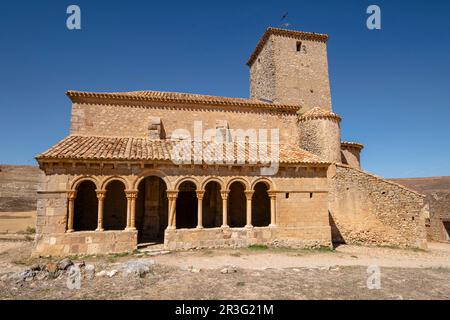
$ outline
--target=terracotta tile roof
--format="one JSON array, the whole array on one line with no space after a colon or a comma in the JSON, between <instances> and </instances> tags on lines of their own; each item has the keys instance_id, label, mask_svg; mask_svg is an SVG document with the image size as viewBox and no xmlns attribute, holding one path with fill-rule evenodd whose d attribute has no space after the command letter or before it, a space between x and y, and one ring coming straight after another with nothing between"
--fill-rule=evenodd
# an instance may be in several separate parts
<instances>
[{"instance_id":1,"label":"terracotta tile roof","mask_svg":"<svg viewBox=\"0 0 450 320\"><path fill-rule=\"evenodd\" d=\"M71 91L67 91L66 95L70 98L72 102L78 102L87 99L97 99L113 101L130 102L130 103L142 101L175 103L200 105L209 106L220 106L245 107L269 109L288 111L295 112L301 107L299 105L281 104L255 99L239 98L216 96L198 94L173 92L153 91L114 92L93 92Z\"/></svg>"},{"instance_id":2,"label":"terracotta tile roof","mask_svg":"<svg viewBox=\"0 0 450 320\"><path fill-rule=\"evenodd\" d=\"M263 48L266 42L272 34L301 39L318 41L325 42L328 40L329 36L325 34L307 32L291 30L269 27L260 39L258 43L250 57L247 62L247 66L251 66Z\"/></svg>"},{"instance_id":3,"label":"terracotta tile roof","mask_svg":"<svg viewBox=\"0 0 450 320\"><path fill-rule=\"evenodd\" d=\"M341 146L344 147L352 147L362 149L364 148L364 145L359 143L354 142L342 141L341 142Z\"/></svg>"},{"instance_id":4,"label":"terracotta tile roof","mask_svg":"<svg viewBox=\"0 0 450 320\"><path fill-rule=\"evenodd\" d=\"M173 161L174 146L178 148L177 150L189 148L193 151L196 147L199 151L203 146L203 162L207 163L214 160L214 149L217 145L207 142L195 142L179 144L179 141L165 140L152 140L144 138L120 137L108 137L78 136L72 135L67 137L45 152L36 157L37 161L46 160L85 160L150 161ZM327 164L318 157L294 145L290 145L280 144L279 149L280 163L294 163ZM233 148L233 154L225 160L230 161L234 161L238 159L245 159L245 163L263 163L270 160L270 143L268 149L261 149L267 151L268 156L264 157L258 157L258 144L247 144L235 142L231 144ZM226 151L222 153L226 156Z\"/></svg>"},{"instance_id":5,"label":"terracotta tile roof","mask_svg":"<svg viewBox=\"0 0 450 320\"><path fill-rule=\"evenodd\" d=\"M321 108L317 107L315 107L302 114L299 114L299 116L298 120L300 121L304 120L319 119L334 119L339 121L341 120L340 116L328 110L325 110Z\"/></svg>"}]
</instances>

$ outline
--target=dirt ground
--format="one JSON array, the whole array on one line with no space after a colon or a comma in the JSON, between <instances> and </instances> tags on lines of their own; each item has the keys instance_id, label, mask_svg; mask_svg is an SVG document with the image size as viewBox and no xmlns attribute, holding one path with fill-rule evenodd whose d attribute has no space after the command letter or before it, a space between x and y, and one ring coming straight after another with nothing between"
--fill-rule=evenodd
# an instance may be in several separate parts
<instances>
[{"instance_id":1,"label":"dirt ground","mask_svg":"<svg viewBox=\"0 0 450 320\"><path fill-rule=\"evenodd\" d=\"M205 250L178 252L155 255L157 251L147 249L127 255L108 255L70 258L76 263L95 265L95 276L89 277L82 275L80 289L70 290L67 285L67 272L55 278L17 280L17 276L36 263L50 263L51 259L29 259L32 242L0 241L0 299L209 299L446 299L450 299L450 244L430 244L428 251L403 249L355 246L340 246L334 250L311 250L273 249L262 247L238 249ZM369 289L367 283L370 276L367 266L377 266L380 272L380 289ZM125 273L124 268L137 263L150 266L149 271L142 275ZM101 274L113 271L110 276Z\"/></svg>"},{"instance_id":2,"label":"dirt ground","mask_svg":"<svg viewBox=\"0 0 450 320\"><path fill-rule=\"evenodd\" d=\"M26 211L24 212L0 212L0 234L8 234L21 232L24 233L28 231L26 230L34 229L36 222L36 211Z\"/></svg>"}]
</instances>

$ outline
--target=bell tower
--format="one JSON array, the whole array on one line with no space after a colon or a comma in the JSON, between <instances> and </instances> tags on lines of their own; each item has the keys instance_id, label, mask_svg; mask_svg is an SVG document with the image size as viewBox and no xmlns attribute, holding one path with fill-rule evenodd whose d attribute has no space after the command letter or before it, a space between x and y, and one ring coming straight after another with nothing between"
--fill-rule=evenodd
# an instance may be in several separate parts
<instances>
[{"instance_id":1,"label":"bell tower","mask_svg":"<svg viewBox=\"0 0 450 320\"><path fill-rule=\"evenodd\" d=\"M258 43L247 63L250 68L250 97L262 100L285 104L292 104L302 106L301 111L306 112L314 108L319 108L328 111L332 110L327 57L327 45L328 35L273 28L268 28Z\"/></svg>"}]
</instances>

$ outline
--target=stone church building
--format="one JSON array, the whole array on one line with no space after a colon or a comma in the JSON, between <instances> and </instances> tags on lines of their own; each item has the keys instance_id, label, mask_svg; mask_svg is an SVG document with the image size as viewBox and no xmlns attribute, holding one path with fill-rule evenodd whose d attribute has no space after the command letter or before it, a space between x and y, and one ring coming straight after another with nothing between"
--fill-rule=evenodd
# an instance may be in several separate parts
<instances>
[{"instance_id":1,"label":"stone church building","mask_svg":"<svg viewBox=\"0 0 450 320\"><path fill-rule=\"evenodd\" d=\"M38 190L38 210L35 255L55 255L114 253L135 250L139 244L162 243L169 250L212 247L240 247L256 244L298 247L330 246L335 242L422 247L426 246L425 222L428 212L422 195L397 184L360 170L361 143L340 141L341 117L333 112L328 72L327 51L328 35L272 28L268 28L257 44L247 63L250 70L250 98L233 98L185 93L146 91L108 93L68 91L67 95L72 103L70 135L36 158L45 175Z\"/></svg>"}]
</instances>

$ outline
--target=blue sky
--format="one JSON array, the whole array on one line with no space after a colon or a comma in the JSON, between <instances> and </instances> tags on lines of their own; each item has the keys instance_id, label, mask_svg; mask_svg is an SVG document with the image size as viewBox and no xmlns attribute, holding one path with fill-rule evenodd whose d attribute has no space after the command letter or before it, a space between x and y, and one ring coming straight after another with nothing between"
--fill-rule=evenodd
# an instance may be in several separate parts
<instances>
[{"instance_id":1,"label":"blue sky","mask_svg":"<svg viewBox=\"0 0 450 320\"><path fill-rule=\"evenodd\" d=\"M280 26L280 17L287 12L290 28L329 34L328 54L333 105L334 111L343 117L342 132L344 140L358 141L366 145L362 158L363 167L367 170L386 177L405 177L450 175L450 1L242 1L111 1L85 0L23 1L2 2L0 17L0 163L19 164L36 164L33 157L69 134L70 102L65 95L66 90L115 91L152 90L189 92L240 97L248 97L248 67L244 64L267 26ZM66 27L66 8L71 4L80 5L82 14L82 31L69 31ZM371 4L380 5L382 15L382 29L370 31L366 27L366 7Z\"/></svg>"}]
</instances>

